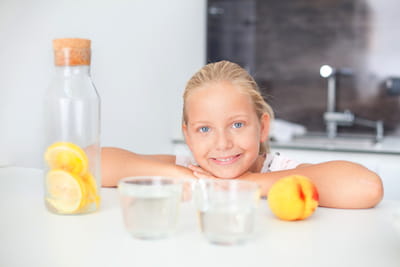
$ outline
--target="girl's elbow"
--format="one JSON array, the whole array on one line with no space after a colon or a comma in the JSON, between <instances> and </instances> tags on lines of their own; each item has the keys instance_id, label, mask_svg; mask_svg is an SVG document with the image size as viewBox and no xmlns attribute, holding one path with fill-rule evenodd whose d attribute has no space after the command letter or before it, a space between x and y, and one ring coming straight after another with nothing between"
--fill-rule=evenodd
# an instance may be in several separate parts
<instances>
[{"instance_id":1,"label":"girl's elbow","mask_svg":"<svg viewBox=\"0 0 400 267\"><path fill-rule=\"evenodd\" d=\"M360 208L372 208L379 204L383 198L384 194L384 190L382 181L379 175L365 167L357 163L348 162L342 161L343 166L348 166L348 172L356 174L356 178L358 175L358 182L360 197L359 201Z\"/></svg>"},{"instance_id":2,"label":"girl's elbow","mask_svg":"<svg viewBox=\"0 0 400 267\"><path fill-rule=\"evenodd\" d=\"M382 181L380 177L376 174L372 172L371 175L370 179L368 179L367 186L366 191L365 189L366 195L365 197L366 199L365 203L368 204L366 208L370 208L374 207L380 203L383 198L384 194L384 189Z\"/></svg>"}]
</instances>

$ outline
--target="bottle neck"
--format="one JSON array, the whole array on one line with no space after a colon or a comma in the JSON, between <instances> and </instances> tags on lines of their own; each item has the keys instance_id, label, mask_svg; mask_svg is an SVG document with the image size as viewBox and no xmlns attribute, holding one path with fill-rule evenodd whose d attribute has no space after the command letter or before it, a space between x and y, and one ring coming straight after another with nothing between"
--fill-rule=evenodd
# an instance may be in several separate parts
<instances>
[{"instance_id":1,"label":"bottle neck","mask_svg":"<svg viewBox=\"0 0 400 267\"><path fill-rule=\"evenodd\" d=\"M55 71L57 76L70 77L86 76L90 76L90 66L88 65L79 65L75 66L57 66L55 67Z\"/></svg>"}]
</instances>

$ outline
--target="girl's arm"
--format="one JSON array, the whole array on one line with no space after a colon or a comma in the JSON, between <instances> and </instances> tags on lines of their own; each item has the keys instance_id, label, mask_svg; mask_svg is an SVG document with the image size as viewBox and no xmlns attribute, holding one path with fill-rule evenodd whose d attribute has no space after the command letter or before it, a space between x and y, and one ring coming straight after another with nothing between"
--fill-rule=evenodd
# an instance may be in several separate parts
<instances>
[{"instance_id":1,"label":"girl's arm","mask_svg":"<svg viewBox=\"0 0 400 267\"><path fill-rule=\"evenodd\" d=\"M366 208L370 208L376 205L382 200L383 194L383 187L381 179L377 174L358 164L346 161L331 161L317 164L302 164L298 167L294 169L264 173L247 173L238 178L257 182L261 187L262 195L266 196L272 184L279 179L289 175L302 175L310 178L317 187L319 194L319 205L332 208L347 208L351 209Z\"/></svg>"},{"instance_id":2,"label":"girl's arm","mask_svg":"<svg viewBox=\"0 0 400 267\"><path fill-rule=\"evenodd\" d=\"M318 164L302 164L297 168L288 170L265 173L244 173L239 179L249 180L257 182L261 188L262 195L267 196L269 190L274 182L286 176L293 175L302 175L310 178L317 187L320 197L319 202L320 206L335 208L370 208L375 206L382 200L383 194L383 187L381 179L377 174L358 164L346 161L332 161ZM167 155L141 155L121 149L115 148L102 148L102 185L108 187L116 186L118 182L121 178L130 176L153 175L200 178L208 175L197 172L199 167L195 167L191 170L187 168L175 165L175 156Z\"/></svg>"},{"instance_id":3,"label":"girl's arm","mask_svg":"<svg viewBox=\"0 0 400 267\"><path fill-rule=\"evenodd\" d=\"M141 155L123 149L107 147L102 149L102 186L107 187L113 187L117 185L119 180L124 177L133 176L156 175L182 177L194 177L193 172L187 168L175 165L175 156L169 155Z\"/></svg>"}]
</instances>

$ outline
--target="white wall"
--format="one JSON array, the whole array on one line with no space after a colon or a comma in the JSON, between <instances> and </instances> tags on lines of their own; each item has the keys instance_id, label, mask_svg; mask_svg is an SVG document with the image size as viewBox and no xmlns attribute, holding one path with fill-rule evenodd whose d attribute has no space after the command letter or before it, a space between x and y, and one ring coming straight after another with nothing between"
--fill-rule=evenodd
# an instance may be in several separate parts
<instances>
[{"instance_id":1,"label":"white wall","mask_svg":"<svg viewBox=\"0 0 400 267\"><path fill-rule=\"evenodd\" d=\"M181 96L185 83L192 74L205 63L205 38L206 0L102 0L60 1L56 0L21 1L0 0L0 165L11 164L30 167L40 167L42 163L42 154L43 150L41 100L52 75L53 70L52 39L64 37L77 37L92 39L92 77L102 99L102 146L117 146L143 153L173 153L171 138L180 134Z\"/></svg>"},{"instance_id":2,"label":"white wall","mask_svg":"<svg viewBox=\"0 0 400 267\"><path fill-rule=\"evenodd\" d=\"M382 0L378 1L372 0L368 0L368 4L373 12L372 20L373 20L371 31L372 35L371 41L369 45L370 49L367 53L371 56L368 61L368 66L372 72L381 77L386 77L391 75L395 76L399 76L399 66L400 52L399 48L400 38L400 30L398 26L400 21L400 17L398 15L400 5L398 0Z\"/></svg>"}]
</instances>

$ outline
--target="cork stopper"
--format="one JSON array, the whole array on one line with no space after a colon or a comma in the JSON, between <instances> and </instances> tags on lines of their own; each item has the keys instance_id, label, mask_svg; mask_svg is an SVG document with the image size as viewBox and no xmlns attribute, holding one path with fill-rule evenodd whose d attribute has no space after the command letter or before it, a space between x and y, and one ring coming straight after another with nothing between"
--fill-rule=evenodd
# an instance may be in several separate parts
<instances>
[{"instance_id":1,"label":"cork stopper","mask_svg":"<svg viewBox=\"0 0 400 267\"><path fill-rule=\"evenodd\" d=\"M54 58L56 66L73 66L86 65L90 65L91 47L91 41L87 39L75 38L64 38L58 39L53 40Z\"/></svg>"}]
</instances>

